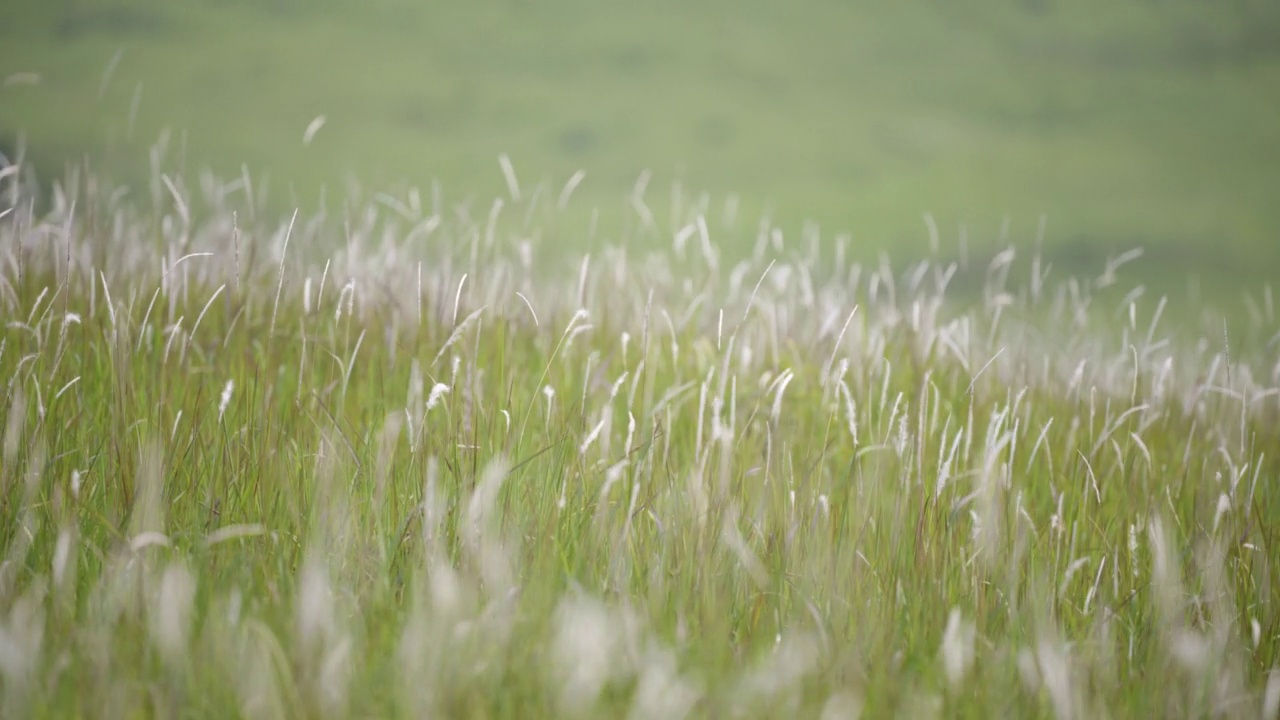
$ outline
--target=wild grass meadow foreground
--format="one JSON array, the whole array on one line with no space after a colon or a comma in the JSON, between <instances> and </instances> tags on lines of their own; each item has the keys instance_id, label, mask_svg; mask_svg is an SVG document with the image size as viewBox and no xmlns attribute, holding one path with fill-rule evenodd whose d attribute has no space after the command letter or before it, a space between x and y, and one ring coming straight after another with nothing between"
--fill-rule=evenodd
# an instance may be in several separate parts
<instances>
[{"instance_id":1,"label":"wild grass meadow foreground","mask_svg":"<svg viewBox=\"0 0 1280 720\"><path fill-rule=\"evenodd\" d=\"M762 222L752 251L735 261L716 241L733 219L701 199L684 199L671 219L654 219L637 192L632 238L595 240L593 254L570 261L547 250L562 234L591 232L558 223L576 184L519 188L484 208L463 208L412 193L355 201L313 217L270 217L249 179L191 185L157 171L150 186L126 191L71 177L40 212L13 176L1 179L0 268L3 488L0 503L0 713L7 717L930 717L1276 717L1280 709L1280 491L1280 332L1270 288L1258 288L1235 307L1168 318L1163 301L1133 291L1120 304L1090 300L1117 278L1114 263L1095 278L1057 278L1025 247L996 255L972 299L947 293L955 268L931 261L900 268L852 264L844 241L789 236Z\"/></svg>"}]
</instances>

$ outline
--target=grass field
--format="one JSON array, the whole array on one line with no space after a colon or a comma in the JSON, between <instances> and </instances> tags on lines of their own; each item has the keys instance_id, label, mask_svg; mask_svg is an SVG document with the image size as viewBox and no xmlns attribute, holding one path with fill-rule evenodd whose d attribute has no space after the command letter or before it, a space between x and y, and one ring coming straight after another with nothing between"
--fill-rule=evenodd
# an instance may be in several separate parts
<instances>
[{"instance_id":1,"label":"grass field","mask_svg":"<svg viewBox=\"0 0 1280 720\"><path fill-rule=\"evenodd\" d=\"M626 238L574 259L541 240L582 202L568 187L501 195L470 213L415 193L348 201L322 215L276 215L242 179L187 184L166 174L150 178L151 193L124 194L91 175L70 181L40 216L10 174L0 224L0 306L8 319L1 338L0 701L5 717L1011 717L1277 717L1280 712L1280 490L1280 328L1270 287L1250 288L1249 301L1170 322L1153 296L1118 304L1093 300L1106 282L1037 272L1040 257L1001 254L986 268L976 300L953 299L945 259L897 267L814 260L817 241L764 225L746 260L726 261L720 221L694 198Z\"/></svg>"},{"instance_id":2,"label":"grass field","mask_svg":"<svg viewBox=\"0 0 1280 720\"><path fill-rule=\"evenodd\" d=\"M932 212L948 249L963 232L972 247L993 252L1013 241L1030 244L1045 216L1044 255L1063 271L1090 272L1106 257L1142 245L1148 256L1137 268L1180 297L1188 271L1232 291L1241 277L1255 283L1280 272L1280 219L1275 200L1280 171L1280 7L1269 0L1138 2L980 2L848 3L814 0L785 8L759 0L423 3L412 0L268 0L29 0L7 7L0 43L0 147L28 139L30 160L57 177L64 162L89 156L99 172L144 187L150 174L146 151L167 128L172 155L234 177L244 162L254 177L269 171L274 209L316 208L322 185L332 201L343 194L348 176L379 189L404 181L425 188L438 178L449 196L484 205L504 187L493 158L506 152L527 179L562 182L583 168L583 209L601 209L602 234L616 241L626 209L616 201L646 168L653 172L651 205L661 209L677 179L688 196L707 190L718 203L735 193L747 219L767 211L793 235L807 219L856 238L850 252L869 262L886 250L901 264L928 251L922 214ZM573 252L588 250L585 217L557 242ZM326 120L305 146L303 132L320 115ZM724 237L726 252L753 239Z\"/></svg>"},{"instance_id":3,"label":"grass field","mask_svg":"<svg viewBox=\"0 0 1280 720\"><path fill-rule=\"evenodd\" d=\"M1273 285L1280 274L1280 4L1256 1L938 3L584 2L417 3L406 0L60 0L13 3L0 26L0 151L22 168L0 167L0 717L406 717L515 718L1204 717L1280 719L1280 328Z\"/></svg>"}]
</instances>

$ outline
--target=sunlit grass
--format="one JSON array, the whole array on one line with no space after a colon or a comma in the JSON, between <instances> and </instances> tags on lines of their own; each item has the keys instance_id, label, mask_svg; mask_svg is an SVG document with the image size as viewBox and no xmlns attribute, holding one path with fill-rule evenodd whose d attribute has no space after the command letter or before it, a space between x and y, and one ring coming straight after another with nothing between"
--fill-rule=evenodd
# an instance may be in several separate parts
<instances>
[{"instance_id":1,"label":"sunlit grass","mask_svg":"<svg viewBox=\"0 0 1280 720\"><path fill-rule=\"evenodd\" d=\"M755 251L739 263L717 247L717 211L690 199L679 216L635 221L635 235L576 259L545 252L538 237L574 200L558 186L510 193L482 210L439 205L416 194L351 202L322 216L274 217L254 199L251 182L204 179L199 190L159 174L148 192L118 193L85 177L64 186L41 217L9 177L0 222L0 376L4 381L0 514L0 691L5 716L625 716L637 718L823 716L1272 717L1280 704L1276 581L1280 404L1277 323L1270 288L1259 288L1228 334L1213 309L1171 317L1156 297L1103 306L1093 293L1125 275L1012 281L1040 263L1018 248L979 268L981 292L960 298L947 293L954 268L933 259L902 268L863 266L763 225ZM642 194L629 203L638 218L648 217Z\"/></svg>"}]
</instances>

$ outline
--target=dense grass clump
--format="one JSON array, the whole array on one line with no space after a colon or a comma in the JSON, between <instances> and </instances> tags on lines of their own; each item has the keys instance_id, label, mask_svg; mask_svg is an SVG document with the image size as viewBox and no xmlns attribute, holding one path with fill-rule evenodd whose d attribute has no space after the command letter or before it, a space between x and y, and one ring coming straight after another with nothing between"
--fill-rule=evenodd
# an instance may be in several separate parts
<instances>
[{"instance_id":1,"label":"dense grass clump","mask_svg":"<svg viewBox=\"0 0 1280 720\"><path fill-rule=\"evenodd\" d=\"M1138 292L1103 307L1091 298L1114 278L1054 280L1033 256L1025 284L1013 249L995 257L973 297L948 294L954 265L861 266L824 247L798 248L765 222L753 251L737 262L719 248L706 206L689 201L666 228L636 199L638 236L572 261L543 252L573 188L499 200L480 216L408 193L310 217L268 218L247 179L192 188L158 173L149 196L72 179L38 216L20 188L7 186L0 235L2 459L0 507L0 696L5 716L823 717L1276 717L1280 702L1277 560L1280 556L1280 375L1272 294L1264 288L1230 324L1209 310L1172 319Z\"/></svg>"}]
</instances>

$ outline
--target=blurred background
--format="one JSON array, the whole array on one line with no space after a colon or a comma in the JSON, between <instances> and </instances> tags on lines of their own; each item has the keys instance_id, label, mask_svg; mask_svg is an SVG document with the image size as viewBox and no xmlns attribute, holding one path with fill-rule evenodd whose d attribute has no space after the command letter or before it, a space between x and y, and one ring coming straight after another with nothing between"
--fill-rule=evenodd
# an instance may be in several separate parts
<instances>
[{"instance_id":1,"label":"blurred background","mask_svg":"<svg viewBox=\"0 0 1280 720\"><path fill-rule=\"evenodd\" d=\"M0 27L0 151L12 156L20 143L45 180L81 160L120 181L139 184L148 176L148 150L167 128L171 154L190 170L207 166L226 176L268 174L280 209L317 206L322 188L339 193L353 179L370 188L439 183L448 199L474 198L480 209L506 190L497 157L506 152L525 188L545 178L555 191L579 168L588 173L573 204L623 213L621 199L644 170L652 171L649 201L659 208L677 181L688 193L708 192L716 209L737 202L747 243L762 211L793 237L806 219L821 225L824 237L848 231L858 257L918 258L929 250L924 213L936 218L943 254L958 252L961 234L974 252L990 251L1003 241L1031 245L1044 217L1044 249L1060 270L1093 272L1111 255L1143 246L1140 272L1175 289L1193 272L1207 284L1231 288L1280 276L1280 3L1273 0L998 0L889 2L722 0L458 0L9 0Z\"/></svg>"}]
</instances>

